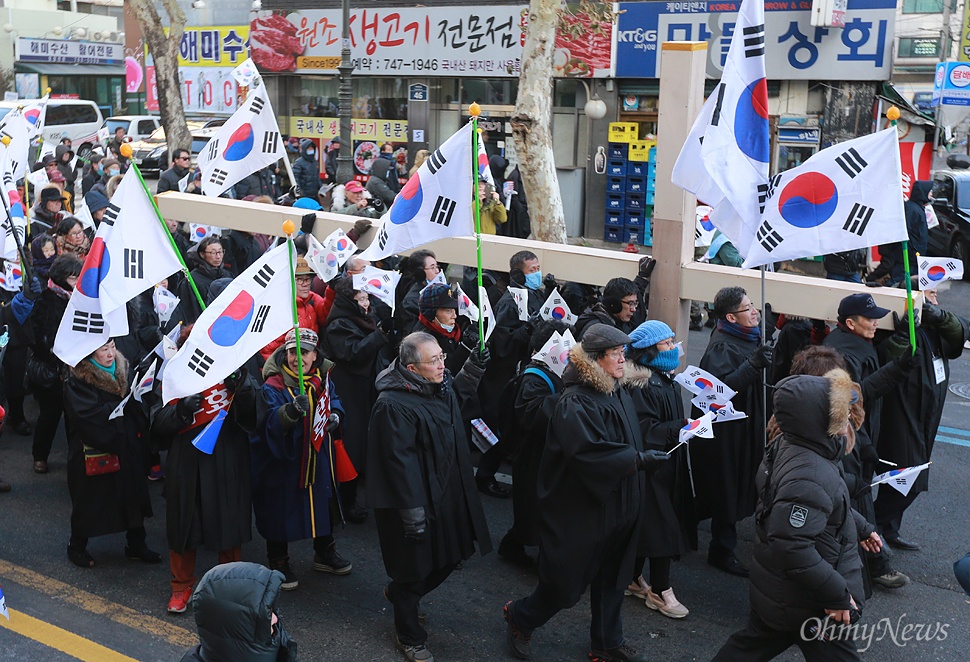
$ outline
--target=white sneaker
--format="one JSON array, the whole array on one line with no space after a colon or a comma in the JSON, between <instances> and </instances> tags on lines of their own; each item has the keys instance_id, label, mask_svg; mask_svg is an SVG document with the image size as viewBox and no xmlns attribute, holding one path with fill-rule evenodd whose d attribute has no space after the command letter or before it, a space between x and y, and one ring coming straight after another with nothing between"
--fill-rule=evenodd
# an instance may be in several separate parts
<instances>
[{"instance_id":1,"label":"white sneaker","mask_svg":"<svg viewBox=\"0 0 970 662\"><path fill-rule=\"evenodd\" d=\"M641 575L625 589L624 594L626 596L633 596L645 600L647 599L647 595L649 591L649 587L646 583L642 575Z\"/></svg>"},{"instance_id":2,"label":"white sneaker","mask_svg":"<svg viewBox=\"0 0 970 662\"><path fill-rule=\"evenodd\" d=\"M677 619L684 618L689 614L689 610L677 600L671 587L663 591L660 596L654 593L648 585L645 600L645 605L652 610L656 610L667 617Z\"/></svg>"}]
</instances>

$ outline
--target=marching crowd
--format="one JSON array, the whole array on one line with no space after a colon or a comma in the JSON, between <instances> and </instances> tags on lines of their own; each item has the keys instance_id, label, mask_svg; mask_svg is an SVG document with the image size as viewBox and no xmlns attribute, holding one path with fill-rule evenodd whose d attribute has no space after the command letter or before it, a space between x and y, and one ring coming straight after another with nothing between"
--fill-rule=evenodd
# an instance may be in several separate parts
<instances>
[{"instance_id":1,"label":"marching crowd","mask_svg":"<svg viewBox=\"0 0 970 662\"><path fill-rule=\"evenodd\" d=\"M86 546L91 537L126 532L125 556L154 564L164 558L146 543L145 519L154 515L147 481L163 480L171 584L168 612L182 613L193 603L203 643L185 659L293 659L296 650L274 612L280 591L299 588L298 563L288 544L312 538L313 570L345 576L354 565L337 550L340 526L374 519L388 581L383 594L393 607L397 647L407 660L432 660L419 602L476 552L489 553L493 542L480 498L510 498L515 524L498 540L498 557L536 572L535 589L502 607L511 655L528 660L540 628L590 590L590 661L646 660L623 636L621 604L630 595L668 618L690 615L674 593L676 559L698 548L698 523L710 520L709 565L750 580L751 609L747 628L733 635L717 655L718 660L767 659L796 644L808 659L858 659L851 637L800 637L805 620L826 615L835 623L852 624L876 589L900 590L909 580L891 565L883 545L918 551L919 543L903 538L902 515L929 483L926 470L908 494L870 488L872 477L888 466L928 463L942 413L951 361L961 355L970 327L927 290L912 352L906 319L893 312L896 331L880 332L877 321L890 314L865 293L847 296L827 321L773 315L765 321L742 288L727 287L713 295L712 330L700 367L737 392L731 404L748 416L716 424L712 440L696 436L680 448L680 431L700 414L687 410L675 375L683 364L670 326L647 315L653 259L643 258L636 279L613 278L601 289L544 275L537 255L525 250L511 255L508 272L484 275L496 327L483 344L476 325L459 315L458 291L438 277L443 268L429 249L379 264L402 273L394 309L353 285L368 263L352 257L337 277L325 283L300 256L294 272L299 326L267 346L216 386L166 405L158 385L144 393L130 379L164 362L157 348L166 334L184 341L201 311L189 280L179 273L128 303L129 335L113 339L71 369L52 354L53 340L91 244L91 229L69 213L70 198L54 175L32 211L30 279L1 309L11 337L4 358L8 431L33 436L33 471L44 474L61 417L68 437L67 481L73 506L67 558L82 569L97 565ZM234 230L194 243L180 223L168 224L202 299L210 303L272 244L272 238ZM554 287L580 315L571 330L577 341L561 374L541 360L540 351L565 322L542 319L539 311ZM122 165L113 159L94 159L80 186L95 223L99 223ZM361 217L348 235L355 241L372 228L361 185L350 181L333 210ZM266 544L266 569L240 563L253 518ZM737 523L754 515L756 537L751 564L737 557ZM499 440L480 456L470 441L471 421L481 419ZM321 201L313 192L293 205L304 209L303 232L310 233ZM185 150L176 150L174 170L161 175L169 187L188 174ZM196 585L198 551L216 552L219 564ZM495 210L494 225L507 223L506 207L486 189L482 199ZM25 418L24 400L30 392L41 410L33 427ZM180 296L175 310L159 310L160 289ZM503 461L512 465L512 485L495 478ZM474 271L464 271L465 290L475 300ZM524 315L508 287L527 291ZM211 429L216 436L208 453L198 443ZM261 192L252 203L273 204L272 192ZM252 619L252 629L231 626L239 618ZM298 254L307 252L306 237L296 237Z\"/></svg>"}]
</instances>

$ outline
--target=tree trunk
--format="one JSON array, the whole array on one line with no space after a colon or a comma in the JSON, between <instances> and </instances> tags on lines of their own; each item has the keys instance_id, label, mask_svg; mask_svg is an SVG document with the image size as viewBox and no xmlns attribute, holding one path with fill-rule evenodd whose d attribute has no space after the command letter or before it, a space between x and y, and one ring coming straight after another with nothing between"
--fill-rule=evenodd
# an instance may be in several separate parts
<instances>
[{"instance_id":1,"label":"tree trunk","mask_svg":"<svg viewBox=\"0 0 970 662\"><path fill-rule=\"evenodd\" d=\"M528 201L531 221L531 238L556 243L567 243L563 207L555 166L551 132L553 85L553 55L561 0L531 0L528 27L523 51L516 106L511 122L516 152Z\"/></svg>"},{"instance_id":2,"label":"tree trunk","mask_svg":"<svg viewBox=\"0 0 970 662\"><path fill-rule=\"evenodd\" d=\"M134 10L136 16L142 28L143 35L154 62L161 123L165 130L170 165L176 149L191 149L192 137L187 127L178 75L178 63L179 47L184 31L186 16L175 0L162 0L169 18L169 35L165 34L161 19L152 0L126 0Z\"/></svg>"}]
</instances>

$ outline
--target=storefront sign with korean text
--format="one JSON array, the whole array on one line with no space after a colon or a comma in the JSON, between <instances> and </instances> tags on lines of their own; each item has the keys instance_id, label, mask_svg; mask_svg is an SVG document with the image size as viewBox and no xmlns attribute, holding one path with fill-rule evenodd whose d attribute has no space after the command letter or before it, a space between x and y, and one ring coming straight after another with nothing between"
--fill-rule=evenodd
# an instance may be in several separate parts
<instances>
[{"instance_id":1,"label":"storefront sign with korean text","mask_svg":"<svg viewBox=\"0 0 970 662\"><path fill-rule=\"evenodd\" d=\"M407 128L408 124L407 120L357 119L351 119L351 135L354 140L371 140L376 141L407 142L408 138ZM339 134L339 119L331 117L308 117L294 116L289 119L289 136L304 138L317 138L327 141Z\"/></svg>"},{"instance_id":2,"label":"storefront sign with korean text","mask_svg":"<svg viewBox=\"0 0 970 662\"><path fill-rule=\"evenodd\" d=\"M118 65L124 63L124 44L119 44L64 40L53 40L18 37L16 43L16 59L21 62L81 64Z\"/></svg>"},{"instance_id":3,"label":"storefront sign with korean text","mask_svg":"<svg viewBox=\"0 0 970 662\"><path fill-rule=\"evenodd\" d=\"M248 57L249 26L186 26L179 48L179 67L225 67L234 68ZM152 65L153 61L146 45L146 65ZM169 33L167 27L164 32Z\"/></svg>"},{"instance_id":4,"label":"storefront sign with korean text","mask_svg":"<svg viewBox=\"0 0 970 662\"><path fill-rule=\"evenodd\" d=\"M889 80L891 72L896 0L848 0L844 29L811 26L811 0L769 0L765 3L766 67L769 80ZM659 78L661 45L665 41L708 41L707 78L720 79L735 26L740 0L727 0L722 2L695 1L689 2L649 2L621 3L616 32L616 78Z\"/></svg>"}]
</instances>

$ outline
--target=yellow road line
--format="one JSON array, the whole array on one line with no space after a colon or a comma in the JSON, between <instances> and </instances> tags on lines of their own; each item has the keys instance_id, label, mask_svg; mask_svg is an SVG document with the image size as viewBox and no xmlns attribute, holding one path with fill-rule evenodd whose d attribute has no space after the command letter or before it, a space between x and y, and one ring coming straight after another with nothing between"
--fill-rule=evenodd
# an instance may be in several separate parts
<instances>
[{"instance_id":1,"label":"yellow road line","mask_svg":"<svg viewBox=\"0 0 970 662\"><path fill-rule=\"evenodd\" d=\"M164 640L180 648L190 648L198 643L197 636L191 631L155 617L143 614L131 608L118 604L55 579L0 559L0 578L42 593L95 614L106 617L115 622Z\"/></svg>"},{"instance_id":2,"label":"yellow road line","mask_svg":"<svg viewBox=\"0 0 970 662\"><path fill-rule=\"evenodd\" d=\"M135 660L87 639L13 609L9 609L10 621L0 617L0 626L11 631L67 654L85 662L135 662Z\"/></svg>"}]
</instances>

